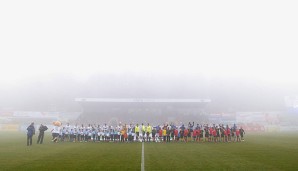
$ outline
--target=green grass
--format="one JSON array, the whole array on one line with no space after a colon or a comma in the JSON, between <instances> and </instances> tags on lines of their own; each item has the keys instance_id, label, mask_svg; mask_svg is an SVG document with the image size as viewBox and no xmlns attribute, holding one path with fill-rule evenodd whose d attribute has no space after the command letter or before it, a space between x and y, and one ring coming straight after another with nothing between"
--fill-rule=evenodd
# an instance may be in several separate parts
<instances>
[{"instance_id":1,"label":"green grass","mask_svg":"<svg viewBox=\"0 0 298 171\"><path fill-rule=\"evenodd\" d=\"M181 144L162 144L158 146L154 144L146 144L145 149L146 150L145 163L147 170L271 170L298 170L298 137L288 136L282 136L280 137L272 135L255 135L247 138L245 142L237 143L222 143L218 144L214 143L203 143L197 144L193 143Z\"/></svg>"},{"instance_id":2,"label":"green grass","mask_svg":"<svg viewBox=\"0 0 298 171\"><path fill-rule=\"evenodd\" d=\"M117 143L119 144L111 143L74 143L70 142L54 143L50 141L51 137L47 134L44 144L36 144L36 135L34 138L34 142L32 146L26 146L26 135L14 134L11 136L1 133L0 148L0 170L26 170L30 171L35 170L88 170L139 170L141 161L141 143L136 143L132 144L126 143Z\"/></svg>"},{"instance_id":3,"label":"green grass","mask_svg":"<svg viewBox=\"0 0 298 171\"><path fill-rule=\"evenodd\" d=\"M298 136L294 133L292 134L277 134L247 135L245 141L240 143L145 143L145 170L172 170L249 170L298 170ZM46 135L44 144L34 144L31 146L26 146L26 135L18 133L0 132L0 170L92 170L141 170L141 143L73 143L69 142L53 143L50 140L50 135ZM34 136L35 143L38 136Z\"/></svg>"}]
</instances>

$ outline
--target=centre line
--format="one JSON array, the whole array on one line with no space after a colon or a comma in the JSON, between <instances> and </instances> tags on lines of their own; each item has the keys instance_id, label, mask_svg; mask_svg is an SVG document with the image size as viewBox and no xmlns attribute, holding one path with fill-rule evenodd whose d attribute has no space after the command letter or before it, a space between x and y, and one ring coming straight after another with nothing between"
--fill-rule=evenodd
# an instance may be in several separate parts
<instances>
[{"instance_id":1,"label":"centre line","mask_svg":"<svg viewBox=\"0 0 298 171\"><path fill-rule=\"evenodd\" d=\"M141 171L145 171L144 166L144 142L142 142L142 151L141 164Z\"/></svg>"}]
</instances>

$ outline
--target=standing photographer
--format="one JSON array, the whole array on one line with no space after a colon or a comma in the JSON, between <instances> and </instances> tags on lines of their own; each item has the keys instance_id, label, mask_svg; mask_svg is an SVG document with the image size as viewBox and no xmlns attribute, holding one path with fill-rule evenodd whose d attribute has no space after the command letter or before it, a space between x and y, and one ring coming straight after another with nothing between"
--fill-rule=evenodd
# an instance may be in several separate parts
<instances>
[{"instance_id":1,"label":"standing photographer","mask_svg":"<svg viewBox=\"0 0 298 171\"><path fill-rule=\"evenodd\" d=\"M39 143L42 144L43 143L44 133L48 128L48 127L41 124L39 128L39 133L37 143L38 145Z\"/></svg>"},{"instance_id":2,"label":"standing photographer","mask_svg":"<svg viewBox=\"0 0 298 171\"><path fill-rule=\"evenodd\" d=\"M34 134L35 136L35 129L33 121L27 128L27 146L31 145L30 146L32 145L32 138Z\"/></svg>"}]
</instances>

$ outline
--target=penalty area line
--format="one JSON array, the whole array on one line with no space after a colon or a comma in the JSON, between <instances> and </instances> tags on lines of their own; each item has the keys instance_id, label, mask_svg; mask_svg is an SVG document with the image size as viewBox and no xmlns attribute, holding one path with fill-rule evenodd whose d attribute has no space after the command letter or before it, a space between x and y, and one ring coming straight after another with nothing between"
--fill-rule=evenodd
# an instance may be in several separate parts
<instances>
[{"instance_id":1,"label":"penalty area line","mask_svg":"<svg viewBox=\"0 0 298 171\"><path fill-rule=\"evenodd\" d=\"M145 171L144 166L144 142L142 142L142 150L141 163L141 171Z\"/></svg>"}]
</instances>

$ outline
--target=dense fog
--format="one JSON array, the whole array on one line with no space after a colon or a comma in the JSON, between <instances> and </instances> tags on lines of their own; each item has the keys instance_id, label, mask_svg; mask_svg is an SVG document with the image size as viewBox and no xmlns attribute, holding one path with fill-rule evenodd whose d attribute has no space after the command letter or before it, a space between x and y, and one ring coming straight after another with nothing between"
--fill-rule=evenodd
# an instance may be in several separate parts
<instances>
[{"instance_id":1,"label":"dense fog","mask_svg":"<svg viewBox=\"0 0 298 171\"><path fill-rule=\"evenodd\" d=\"M0 1L0 128L18 128L33 121L50 124L55 120L66 122L108 122L111 118L128 122L142 121L182 123L188 121L231 124L235 122L249 124L269 125L279 126L296 124L298 113L297 47L298 43L297 7L295 3L268 0L240 2L232 1L201 1L150 1L146 2L132 1L97 1L85 3L80 1L51 1L47 2L27 1ZM97 98L110 103L102 102L75 101L76 98ZM209 102L202 102L197 99L207 99ZM121 101L130 104L123 107Z\"/></svg>"},{"instance_id":2,"label":"dense fog","mask_svg":"<svg viewBox=\"0 0 298 171\"><path fill-rule=\"evenodd\" d=\"M79 80L73 75L69 74L51 75L44 77L37 78L33 80L28 79L15 85L8 85L2 84L1 89L0 105L2 109L27 110L35 111L37 110L46 111L50 110L69 111L74 111L78 110L78 104L73 100L76 98L148 98L157 99L161 98L178 99L211 99L212 103L208 106L210 111L215 112L259 111L269 111L284 110L285 106L284 97L298 93L298 86L295 84L286 85L253 80L235 79L211 79L203 76L191 74L166 74L150 73L144 74L132 73L128 73L117 74L99 73L92 76L85 80Z\"/></svg>"}]
</instances>

